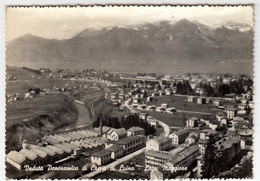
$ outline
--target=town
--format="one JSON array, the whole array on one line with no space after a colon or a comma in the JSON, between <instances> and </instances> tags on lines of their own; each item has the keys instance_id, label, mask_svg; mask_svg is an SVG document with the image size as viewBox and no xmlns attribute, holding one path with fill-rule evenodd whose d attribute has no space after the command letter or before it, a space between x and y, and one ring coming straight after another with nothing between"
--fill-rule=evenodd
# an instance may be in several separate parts
<instances>
[{"instance_id":1,"label":"town","mask_svg":"<svg viewBox=\"0 0 260 181\"><path fill-rule=\"evenodd\" d=\"M7 106L14 107L22 104L27 105L37 101L40 106L47 100L54 100L56 96L66 96L66 100L71 100L77 109L79 124L65 124L59 129L54 129L31 138L23 136L15 140L20 146L9 145L6 157L7 167L7 176L14 179L23 178L37 178L41 179L62 178L91 178L95 179L110 178L132 179L132 177L144 179L201 178L243 178L252 176L253 128L253 114L254 110L253 99L253 78L245 74L209 74L191 73L180 75L157 75L153 73L138 73L134 74L122 73L112 73L90 69L80 70L42 68L38 70L26 67L18 68L9 67L13 71L7 72L7 83L12 87L18 81L27 80L38 83L36 87L23 87L6 95ZM35 118L28 114L22 118L9 117L7 112L7 126L14 127L15 123L8 123L8 119L18 121L27 124L34 122ZM67 167L78 168L72 173L62 169ZM8 170L15 170L19 173L15 175L8 175ZM50 116L44 111L45 119L50 119L55 113ZM47 171L50 166L56 167L61 169ZM16 74L18 70L26 73ZM33 167L42 167L34 171Z\"/></svg>"}]
</instances>

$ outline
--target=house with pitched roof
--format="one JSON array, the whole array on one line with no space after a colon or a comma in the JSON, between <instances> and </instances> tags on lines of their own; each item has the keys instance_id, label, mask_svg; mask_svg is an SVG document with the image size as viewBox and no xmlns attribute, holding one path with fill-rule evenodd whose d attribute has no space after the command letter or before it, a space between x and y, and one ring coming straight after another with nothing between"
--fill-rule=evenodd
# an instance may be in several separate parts
<instances>
[{"instance_id":1,"label":"house with pitched roof","mask_svg":"<svg viewBox=\"0 0 260 181\"><path fill-rule=\"evenodd\" d=\"M127 136L129 136L134 135L132 136L143 135L144 137L145 133L145 130L144 129L137 126L134 126L130 128L127 130Z\"/></svg>"},{"instance_id":2,"label":"house with pitched roof","mask_svg":"<svg viewBox=\"0 0 260 181\"><path fill-rule=\"evenodd\" d=\"M169 138L173 139L172 140L172 144L177 145L178 145L184 142L185 140L188 136L190 132L188 129L181 129L183 130L179 130L174 132L169 135Z\"/></svg>"},{"instance_id":3,"label":"house with pitched roof","mask_svg":"<svg viewBox=\"0 0 260 181\"><path fill-rule=\"evenodd\" d=\"M113 159L117 159L123 156L124 155L123 148L122 146L118 145L112 145L112 146L105 149L111 152L111 158Z\"/></svg>"},{"instance_id":4,"label":"house with pitched roof","mask_svg":"<svg viewBox=\"0 0 260 181\"><path fill-rule=\"evenodd\" d=\"M18 152L22 154L26 157L26 158L30 160L33 165L34 167L34 165L37 166L42 165L43 161L44 160L40 157L34 152L30 150L26 149L23 149Z\"/></svg>"},{"instance_id":5,"label":"house with pitched roof","mask_svg":"<svg viewBox=\"0 0 260 181\"><path fill-rule=\"evenodd\" d=\"M67 157L68 156L69 156L67 153L60 148L50 145L49 144L46 148L50 149L51 150L56 151L54 152L58 154L56 155L59 155L58 160L60 160Z\"/></svg>"},{"instance_id":6,"label":"house with pitched roof","mask_svg":"<svg viewBox=\"0 0 260 181\"><path fill-rule=\"evenodd\" d=\"M59 155L54 151L46 147L39 147L38 149L44 152L49 156L49 160L47 160L48 163L52 163L59 160Z\"/></svg>"},{"instance_id":7,"label":"house with pitched roof","mask_svg":"<svg viewBox=\"0 0 260 181\"><path fill-rule=\"evenodd\" d=\"M193 117L189 119L186 121L186 126L189 127L197 127L198 125L198 119L195 117Z\"/></svg>"},{"instance_id":8,"label":"house with pitched roof","mask_svg":"<svg viewBox=\"0 0 260 181\"><path fill-rule=\"evenodd\" d=\"M110 140L114 140L115 141L123 138L127 136L127 130L126 132L125 128L117 128L119 129L114 128L106 127L103 133L103 137L104 137Z\"/></svg>"},{"instance_id":9,"label":"house with pitched roof","mask_svg":"<svg viewBox=\"0 0 260 181\"><path fill-rule=\"evenodd\" d=\"M41 165L47 164L48 162L49 159L50 161L50 157L51 156L47 155L47 153L44 153L46 152L40 150L37 148L31 148L30 150L36 154L40 157L42 158L42 162Z\"/></svg>"},{"instance_id":10,"label":"house with pitched roof","mask_svg":"<svg viewBox=\"0 0 260 181\"><path fill-rule=\"evenodd\" d=\"M124 154L128 154L141 148L145 146L145 142L146 138L143 136L130 136L126 137L122 139L115 141L107 141L106 144L106 148L110 147L114 145L117 145L122 146L123 150L124 150Z\"/></svg>"},{"instance_id":11,"label":"house with pitched roof","mask_svg":"<svg viewBox=\"0 0 260 181\"><path fill-rule=\"evenodd\" d=\"M106 150L101 150L92 154L91 155L91 163L100 166L110 163L112 160L111 155L111 151L104 149Z\"/></svg>"},{"instance_id":12,"label":"house with pitched roof","mask_svg":"<svg viewBox=\"0 0 260 181\"><path fill-rule=\"evenodd\" d=\"M24 169L25 164L26 165L33 166L33 165L32 161L25 156L23 154L16 151L10 151L6 156L6 161L15 167L20 170Z\"/></svg>"},{"instance_id":13,"label":"house with pitched roof","mask_svg":"<svg viewBox=\"0 0 260 181\"><path fill-rule=\"evenodd\" d=\"M146 150L163 151L170 150L172 147L171 139L167 137L162 136L158 136L160 137L157 137L153 139L149 139L146 143Z\"/></svg>"}]
</instances>

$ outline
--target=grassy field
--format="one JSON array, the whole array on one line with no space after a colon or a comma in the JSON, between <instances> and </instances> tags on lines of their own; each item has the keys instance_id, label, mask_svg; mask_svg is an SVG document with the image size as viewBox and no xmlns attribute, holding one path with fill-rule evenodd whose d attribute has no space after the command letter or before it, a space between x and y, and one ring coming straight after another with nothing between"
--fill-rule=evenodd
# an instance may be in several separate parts
<instances>
[{"instance_id":1,"label":"grassy field","mask_svg":"<svg viewBox=\"0 0 260 181\"><path fill-rule=\"evenodd\" d=\"M179 113L177 112L173 114L161 113L150 111L140 111L146 113L151 116L165 123L170 126L175 127L181 127L185 125L187 119L191 118L192 117L202 118L205 119L209 119L210 117L206 115L191 113Z\"/></svg>"},{"instance_id":2,"label":"grassy field","mask_svg":"<svg viewBox=\"0 0 260 181\"><path fill-rule=\"evenodd\" d=\"M156 99L152 102L145 103L148 105L152 105L159 106L163 103L167 103L168 105L168 107L174 107L177 109L175 110L180 110L191 111L200 112L215 113L215 111L210 109L213 108L207 104L199 104L192 102L187 102L187 97L180 96L176 96L173 95L169 96L159 96L154 98Z\"/></svg>"},{"instance_id":3,"label":"grassy field","mask_svg":"<svg viewBox=\"0 0 260 181\"><path fill-rule=\"evenodd\" d=\"M25 119L27 119L35 117L39 115L47 114L51 114L55 111L63 109L67 109L68 112L70 110L76 112L76 108L73 106L68 105L68 98L65 96L61 94L47 94L49 95L36 97L33 99L27 99L20 101L15 101L11 103L7 103L6 110L6 127L8 128L10 125L22 122ZM76 115L72 115L72 119L74 116ZM67 118L70 119L70 117Z\"/></svg>"}]
</instances>

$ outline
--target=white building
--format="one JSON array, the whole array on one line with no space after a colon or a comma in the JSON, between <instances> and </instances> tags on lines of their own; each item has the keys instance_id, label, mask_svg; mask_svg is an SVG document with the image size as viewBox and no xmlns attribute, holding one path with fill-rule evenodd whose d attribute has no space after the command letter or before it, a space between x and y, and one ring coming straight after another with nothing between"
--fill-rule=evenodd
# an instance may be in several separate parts
<instances>
[{"instance_id":1,"label":"white building","mask_svg":"<svg viewBox=\"0 0 260 181\"><path fill-rule=\"evenodd\" d=\"M92 154L91 155L91 163L100 166L107 164L110 162L111 162L112 158L111 157L111 151L106 150L102 150L97 152L96 152Z\"/></svg>"},{"instance_id":2,"label":"white building","mask_svg":"<svg viewBox=\"0 0 260 181\"><path fill-rule=\"evenodd\" d=\"M186 129L184 129L176 131L169 135L169 139L170 138L172 139L172 143L173 145L177 145L183 143L188 136L190 131Z\"/></svg>"},{"instance_id":3,"label":"white building","mask_svg":"<svg viewBox=\"0 0 260 181\"><path fill-rule=\"evenodd\" d=\"M148 140L146 143L146 150L163 151L171 149L172 147L171 139L163 136L159 136L159 137L152 139Z\"/></svg>"}]
</instances>

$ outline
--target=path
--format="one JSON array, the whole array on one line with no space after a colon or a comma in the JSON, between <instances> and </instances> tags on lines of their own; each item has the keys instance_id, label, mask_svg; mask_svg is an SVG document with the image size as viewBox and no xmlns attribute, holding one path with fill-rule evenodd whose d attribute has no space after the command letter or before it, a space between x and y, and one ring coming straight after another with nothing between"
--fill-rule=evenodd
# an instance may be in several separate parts
<instances>
[{"instance_id":1,"label":"path","mask_svg":"<svg viewBox=\"0 0 260 181\"><path fill-rule=\"evenodd\" d=\"M79 178L80 179L92 178L93 177L96 175L109 170L111 167L115 167L115 166L125 162L140 154L146 150L145 146L144 148L138 150L115 161L107 165L99 167L100 169L97 170L89 173Z\"/></svg>"}]
</instances>

